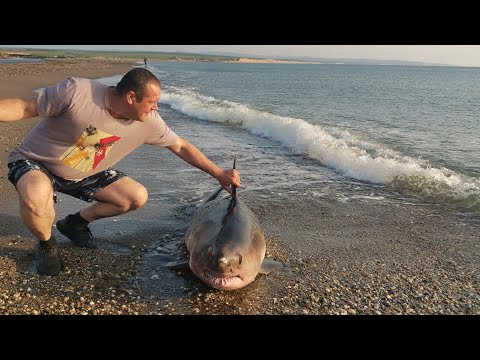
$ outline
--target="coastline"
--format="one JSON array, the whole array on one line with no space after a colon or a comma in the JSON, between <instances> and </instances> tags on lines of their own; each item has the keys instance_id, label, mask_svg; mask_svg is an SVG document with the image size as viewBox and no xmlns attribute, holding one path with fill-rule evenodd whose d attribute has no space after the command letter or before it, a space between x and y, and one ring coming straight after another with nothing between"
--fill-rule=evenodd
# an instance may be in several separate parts
<instances>
[{"instance_id":1,"label":"coastline","mask_svg":"<svg viewBox=\"0 0 480 360\"><path fill-rule=\"evenodd\" d=\"M299 61L287 60L265 59L255 59L242 57L238 59L233 61L229 61L229 62L236 63L241 63L260 64L322 64L321 62L309 61Z\"/></svg>"},{"instance_id":2,"label":"coastline","mask_svg":"<svg viewBox=\"0 0 480 360\"><path fill-rule=\"evenodd\" d=\"M268 58L233 57L229 57L228 59L215 57L185 58L176 56L169 58L156 58L154 57L148 60L162 62L216 62L237 63L260 64L323 64L323 62L317 61L289 60L284 60ZM45 59L45 61L74 61L78 59L82 59L88 61L97 60L111 61L118 60L122 61L143 62L143 55L139 55L139 58L135 58L123 57L121 58L98 55L96 56L91 56L87 58L56 58L50 57ZM5 59L35 59L30 57L32 54L28 52L16 51L7 52L0 50L0 60Z\"/></svg>"},{"instance_id":3,"label":"coastline","mask_svg":"<svg viewBox=\"0 0 480 360\"><path fill-rule=\"evenodd\" d=\"M36 274L34 265L36 244L34 238L21 222L15 190L6 178L5 159L12 148L39 119L31 119L12 123L0 123L0 195L0 314L227 314L480 314L480 304L478 278L479 267L478 224L464 223L443 215L440 209L403 203L390 208L381 203L358 200L344 203L332 198L298 200L304 203L286 204L279 200L267 206L253 193L246 200L259 219L267 236L267 252L286 265L282 271L259 277L249 286L234 292L222 292L207 288L186 273L163 271L172 277L160 277L154 263L141 263L152 251L152 243L163 237L168 244L182 242L184 234L184 224L190 220L188 214L168 212L163 202L161 208L144 208L132 213L134 218L159 217L150 229L137 220L138 232L124 231L135 221L109 220L94 224L94 234L100 234L99 250L75 248L66 239L60 239L60 253L67 268L56 277L44 277ZM95 78L119 74L129 69L138 59L71 59L47 61L44 65L26 63L0 64L0 98L31 96L33 90L56 82L68 76L81 76ZM172 279L185 278L185 288L178 287L179 297L168 299L169 291L158 290L161 284L176 284ZM178 159L167 152L162 163L165 169L179 167ZM56 208L58 220L68 209L70 198L61 196L65 199ZM144 281L156 288L150 293L137 285Z\"/></svg>"}]
</instances>

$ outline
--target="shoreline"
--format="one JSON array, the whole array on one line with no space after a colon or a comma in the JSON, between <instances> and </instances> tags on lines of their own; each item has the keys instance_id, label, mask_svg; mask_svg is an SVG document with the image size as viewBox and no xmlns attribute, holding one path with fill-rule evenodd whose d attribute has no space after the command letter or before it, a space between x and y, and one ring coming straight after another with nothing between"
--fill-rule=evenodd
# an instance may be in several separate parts
<instances>
[{"instance_id":1,"label":"shoreline","mask_svg":"<svg viewBox=\"0 0 480 360\"><path fill-rule=\"evenodd\" d=\"M29 119L11 123L0 123L0 297L0 314L83 314L88 315L147 314L235 314L239 315L276 314L480 314L478 224L463 223L430 206L401 203L366 202L360 198L345 203L332 196L318 199L304 197L290 203L274 198L268 204L256 193L242 193L253 212L257 215L267 238L267 252L286 266L282 271L259 277L249 286L233 292L223 292L208 288L187 273L160 269L147 258L156 252L158 244L174 248L182 242L190 217L179 202L162 202L160 207L150 202L143 208L119 218L101 220L92 224L92 230L98 240L99 248L95 250L78 248L54 231L65 268L57 277L39 276L35 270L36 240L21 222L16 191L6 178L6 156L39 119ZM141 62L137 59L77 59L47 61L41 64L24 63L0 64L0 98L29 97L34 89L54 83L68 76L79 76L96 78L120 74ZM55 208L57 220L86 203L62 194ZM161 162L164 169L192 169L169 152L165 152ZM143 169L135 157L121 163L141 176ZM204 174L195 173L200 180Z\"/></svg>"},{"instance_id":2,"label":"shoreline","mask_svg":"<svg viewBox=\"0 0 480 360\"><path fill-rule=\"evenodd\" d=\"M158 60L152 59L152 61L165 62L210 62L221 63L244 64L326 64L322 62L308 61L281 60L271 59L264 59L242 58L231 60L210 60L212 59L204 60L177 59L166 59Z\"/></svg>"}]
</instances>

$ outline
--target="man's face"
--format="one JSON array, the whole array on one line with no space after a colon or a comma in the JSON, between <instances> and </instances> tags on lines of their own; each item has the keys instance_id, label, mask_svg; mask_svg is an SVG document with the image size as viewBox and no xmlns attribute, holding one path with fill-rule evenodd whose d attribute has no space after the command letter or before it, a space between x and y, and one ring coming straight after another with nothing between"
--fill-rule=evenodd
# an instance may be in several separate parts
<instances>
[{"instance_id":1,"label":"man's face","mask_svg":"<svg viewBox=\"0 0 480 360\"><path fill-rule=\"evenodd\" d=\"M160 98L161 90L159 86L155 84L149 83L146 87L145 95L139 103L135 95L132 96L131 107L131 118L138 121L144 121L150 113L152 111L158 109L157 103Z\"/></svg>"}]
</instances>

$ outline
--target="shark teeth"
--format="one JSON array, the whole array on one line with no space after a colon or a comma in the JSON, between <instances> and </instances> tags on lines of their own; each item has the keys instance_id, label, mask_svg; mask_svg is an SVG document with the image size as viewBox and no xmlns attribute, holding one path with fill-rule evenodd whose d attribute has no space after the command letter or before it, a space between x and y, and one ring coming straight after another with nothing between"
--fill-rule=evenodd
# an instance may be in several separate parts
<instances>
[{"instance_id":1,"label":"shark teeth","mask_svg":"<svg viewBox=\"0 0 480 360\"><path fill-rule=\"evenodd\" d=\"M218 276L214 275L210 272L208 270L204 270L204 276L214 284L214 285L222 287L223 286L227 286L238 280L242 279L238 276Z\"/></svg>"}]
</instances>

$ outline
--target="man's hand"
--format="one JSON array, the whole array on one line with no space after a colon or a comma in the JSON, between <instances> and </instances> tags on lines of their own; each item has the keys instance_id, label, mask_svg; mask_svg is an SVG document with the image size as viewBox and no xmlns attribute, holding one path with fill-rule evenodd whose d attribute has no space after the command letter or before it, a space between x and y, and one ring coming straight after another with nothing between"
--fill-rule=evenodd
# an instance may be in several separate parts
<instances>
[{"instance_id":1,"label":"man's hand","mask_svg":"<svg viewBox=\"0 0 480 360\"><path fill-rule=\"evenodd\" d=\"M230 193L231 193L231 189L230 186L232 183L235 187L239 187L241 186L240 179L240 174L238 170L232 169L222 169L222 173L218 176L216 176L216 178L224 189Z\"/></svg>"}]
</instances>

